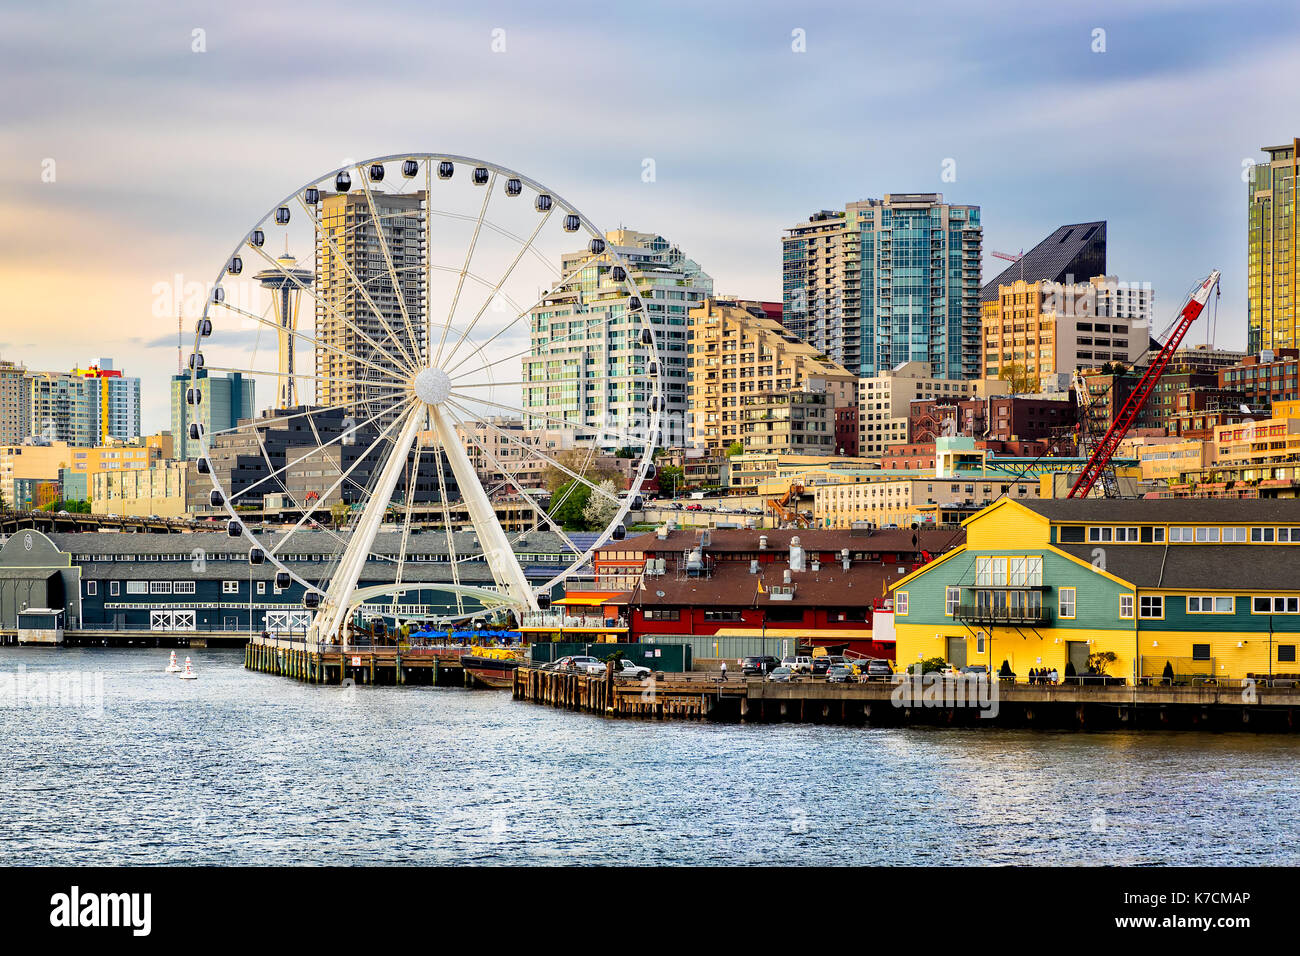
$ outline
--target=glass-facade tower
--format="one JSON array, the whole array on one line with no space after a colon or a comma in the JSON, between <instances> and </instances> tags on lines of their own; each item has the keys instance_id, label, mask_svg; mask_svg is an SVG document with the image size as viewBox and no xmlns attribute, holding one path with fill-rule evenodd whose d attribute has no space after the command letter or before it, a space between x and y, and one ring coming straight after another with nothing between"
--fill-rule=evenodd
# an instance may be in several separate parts
<instances>
[{"instance_id":1,"label":"glass-facade tower","mask_svg":"<svg viewBox=\"0 0 1300 956\"><path fill-rule=\"evenodd\" d=\"M941 194L888 194L882 199L847 204L844 213L822 213L786 232L783 253L784 322L792 331L859 376L875 376L906 361L928 362L937 378L960 379L980 376L980 283L982 232L979 207L944 204Z\"/></svg>"}]
</instances>

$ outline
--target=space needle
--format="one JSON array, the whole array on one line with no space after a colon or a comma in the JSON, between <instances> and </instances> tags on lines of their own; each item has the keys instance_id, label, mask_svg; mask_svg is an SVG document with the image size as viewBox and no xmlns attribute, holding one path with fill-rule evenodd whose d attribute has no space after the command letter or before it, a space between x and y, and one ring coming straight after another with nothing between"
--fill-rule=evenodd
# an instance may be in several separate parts
<instances>
[{"instance_id":1,"label":"space needle","mask_svg":"<svg viewBox=\"0 0 1300 956\"><path fill-rule=\"evenodd\" d=\"M280 409L291 408L298 404L295 369L295 342L298 326L298 313L302 289L314 280L314 275L310 270L298 268L296 258L286 250L277 260L278 267L262 271L254 277L263 287L271 291L277 315L279 364L278 373L276 407Z\"/></svg>"}]
</instances>

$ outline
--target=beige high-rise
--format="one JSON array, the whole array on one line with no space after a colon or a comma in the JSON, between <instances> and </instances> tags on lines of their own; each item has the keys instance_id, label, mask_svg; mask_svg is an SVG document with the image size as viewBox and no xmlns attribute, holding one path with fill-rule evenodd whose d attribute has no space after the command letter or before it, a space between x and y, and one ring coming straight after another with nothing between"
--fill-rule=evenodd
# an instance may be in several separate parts
<instances>
[{"instance_id":1,"label":"beige high-rise","mask_svg":"<svg viewBox=\"0 0 1300 956\"><path fill-rule=\"evenodd\" d=\"M364 193L359 192L322 195L317 245L316 312L316 338L352 357L318 346L316 350L316 405L325 406L345 405L366 397L377 398L389 396L388 390L367 392L366 383L388 379L378 369L392 370L392 377L407 377L393 358L405 364L423 361L425 353L425 192L397 195L372 192L378 223ZM398 280L395 284L385 256L385 246ZM352 413L360 420L365 408Z\"/></svg>"},{"instance_id":2,"label":"beige high-rise","mask_svg":"<svg viewBox=\"0 0 1300 956\"><path fill-rule=\"evenodd\" d=\"M709 298L689 313L689 396L692 444L719 451L738 441L747 445L759 443L759 450L801 452L815 446L828 454L834 454L834 410L856 404L856 376L792 334L781 323L764 315L757 306ZM825 401L806 401L793 393L825 393ZM785 423L779 428L767 426L778 419ZM824 433L825 442L814 440Z\"/></svg>"}]
</instances>

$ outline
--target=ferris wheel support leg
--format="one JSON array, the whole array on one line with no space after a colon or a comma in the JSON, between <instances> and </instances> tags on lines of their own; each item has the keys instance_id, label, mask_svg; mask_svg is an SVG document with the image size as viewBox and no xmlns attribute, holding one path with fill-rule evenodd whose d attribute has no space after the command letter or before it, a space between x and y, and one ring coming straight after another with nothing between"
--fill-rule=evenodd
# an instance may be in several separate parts
<instances>
[{"instance_id":1,"label":"ferris wheel support leg","mask_svg":"<svg viewBox=\"0 0 1300 956\"><path fill-rule=\"evenodd\" d=\"M430 414L441 445L447 457L459 490L479 539L480 546L498 585L514 603L523 609L535 611L539 609L534 593L525 576L512 547L496 516L495 511L483 488L456 430L441 406L430 405Z\"/></svg>"},{"instance_id":2,"label":"ferris wheel support leg","mask_svg":"<svg viewBox=\"0 0 1300 956\"><path fill-rule=\"evenodd\" d=\"M417 405L409 410L399 436L383 467L378 481L351 536L322 603L322 608L314 623L317 640L332 642L346 624L352 597L397 484L407 464L408 453L416 439L422 419L422 409Z\"/></svg>"}]
</instances>

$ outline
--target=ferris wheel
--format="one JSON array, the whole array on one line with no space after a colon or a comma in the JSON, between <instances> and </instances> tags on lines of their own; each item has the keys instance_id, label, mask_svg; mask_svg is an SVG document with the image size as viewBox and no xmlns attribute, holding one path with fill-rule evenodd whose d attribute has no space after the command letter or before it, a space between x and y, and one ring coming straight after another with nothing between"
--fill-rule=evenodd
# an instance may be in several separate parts
<instances>
[{"instance_id":1,"label":"ferris wheel","mask_svg":"<svg viewBox=\"0 0 1300 956\"><path fill-rule=\"evenodd\" d=\"M625 517L656 470L653 460L664 402L657 327L618 248L566 199L526 176L485 161L450 155L402 154L346 164L290 193L249 228L221 267L195 331L186 401L192 408L187 436L198 471L211 477L210 508L225 515L227 534L247 549L251 565L273 565L277 590L300 584L315 640L333 641L362 600L420 590L449 595L448 604L420 615L424 620L461 620L506 606L520 613L545 607L555 586L586 566L595 548L625 536ZM253 385L257 414L227 427L204 428L202 406L217 375L226 379L230 394ZM515 550L520 541L536 530L554 534L562 553L542 578L526 574ZM323 538L331 543L331 560L309 572L293 558L302 540ZM413 572L434 534L442 580ZM578 513L585 533L565 521ZM611 478L610 454L623 466Z\"/></svg>"}]
</instances>

